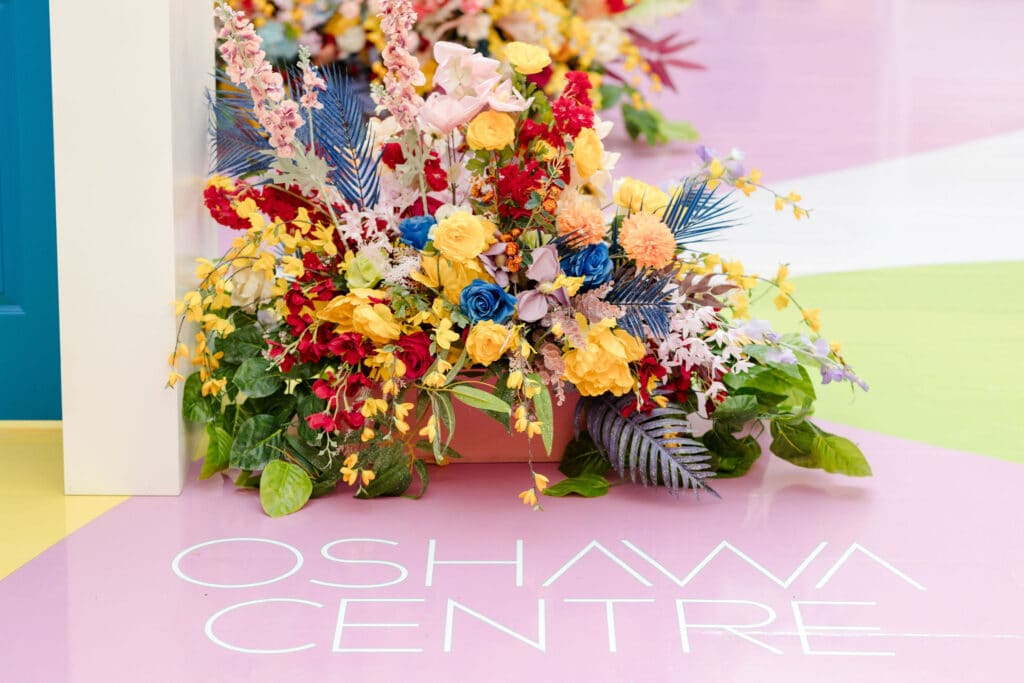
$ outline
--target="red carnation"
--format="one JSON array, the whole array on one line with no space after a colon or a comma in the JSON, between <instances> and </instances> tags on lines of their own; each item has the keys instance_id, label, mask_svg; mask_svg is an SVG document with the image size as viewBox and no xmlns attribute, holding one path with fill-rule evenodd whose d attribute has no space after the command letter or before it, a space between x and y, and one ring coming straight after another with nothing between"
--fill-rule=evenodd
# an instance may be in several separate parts
<instances>
[{"instance_id":1,"label":"red carnation","mask_svg":"<svg viewBox=\"0 0 1024 683\"><path fill-rule=\"evenodd\" d=\"M405 163L406 160L402 151L400 143L395 142L391 142L383 145L381 156L381 161L393 171L399 165Z\"/></svg>"},{"instance_id":2,"label":"red carnation","mask_svg":"<svg viewBox=\"0 0 1024 683\"><path fill-rule=\"evenodd\" d=\"M332 354L341 358L348 364L353 366L357 365L367 356L369 351L366 345L363 336L358 333L351 332L335 335L328 344L328 348Z\"/></svg>"}]
</instances>

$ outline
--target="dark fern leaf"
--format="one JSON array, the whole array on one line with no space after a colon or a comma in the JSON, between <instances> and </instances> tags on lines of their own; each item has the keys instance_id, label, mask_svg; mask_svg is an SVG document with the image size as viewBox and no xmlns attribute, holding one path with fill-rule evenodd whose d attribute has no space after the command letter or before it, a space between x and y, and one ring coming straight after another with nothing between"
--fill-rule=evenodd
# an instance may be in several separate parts
<instances>
[{"instance_id":1,"label":"dark fern leaf","mask_svg":"<svg viewBox=\"0 0 1024 683\"><path fill-rule=\"evenodd\" d=\"M731 194L716 196L713 190L708 188L706 179L700 176L694 176L685 179L680 187L675 191L662 219L670 229L679 245L690 242L704 240L707 236L719 231L734 227L740 223L735 214L737 207L731 199Z\"/></svg>"},{"instance_id":2,"label":"dark fern leaf","mask_svg":"<svg viewBox=\"0 0 1024 683\"><path fill-rule=\"evenodd\" d=\"M355 84L337 67L323 69L322 75L327 84L327 90L320 94L320 102L325 106L313 112L313 123L318 155L325 159L332 168L329 176L332 183L347 201L362 209L374 206L379 199L379 158L376 154L365 111L365 104Z\"/></svg>"},{"instance_id":3,"label":"dark fern leaf","mask_svg":"<svg viewBox=\"0 0 1024 683\"><path fill-rule=\"evenodd\" d=\"M253 117L253 102L249 92L233 84L223 72L218 72L215 76L218 86L208 97L211 107L210 138L212 142L211 157L211 167L215 173L232 177L239 177L268 170L273 160L267 135Z\"/></svg>"},{"instance_id":4,"label":"dark fern leaf","mask_svg":"<svg viewBox=\"0 0 1024 683\"><path fill-rule=\"evenodd\" d=\"M618 324L630 334L642 340L648 337L647 329L654 337L665 337L670 331L670 316L673 306L669 298L674 288L674 279L678 271L672 266L661 270L639 270L634 267L621 268L613 274L614 284L605 298L606 302L618 306L623 310L623 314L618 320Z\"/></svg>"},{"instance_id":5,"label":"dark fern leaf","mask_svg":"<svg viewBox=\"0 0 1024 683\"><path fill-rule=\"evenodd\" d=\"M583 398L587 431L600 451L611 463L621 477L628 476L635 483L639 480L643 486L662 484L675 496L687 489L706 491L716 497L720 497L705 481L715 475L711 467L711 455L700 442L693 439L685 411L675 406L657 407L648 413L634 411L626 417L622 411L636 398L631 395L617 398L609 394Z\"/></svg>"}]
</instances>

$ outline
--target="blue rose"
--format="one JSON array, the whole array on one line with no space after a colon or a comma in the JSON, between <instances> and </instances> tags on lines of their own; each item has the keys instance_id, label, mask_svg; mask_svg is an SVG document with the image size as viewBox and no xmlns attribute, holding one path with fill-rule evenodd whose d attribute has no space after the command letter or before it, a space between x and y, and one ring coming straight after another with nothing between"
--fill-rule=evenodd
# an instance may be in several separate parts
<instances>
[{"instance_id":1,"label":"blue rose","mask_svg":"<svg viewBox=\"0 0 1024 683\"><path fill-rule=\"evenodd\" d=\"M561 259L561 266L567 276L574 277L584 277L583 290L591 289L608 282L612 273L613 265L609 255L608 246L603 242L569 253Z\"/></svg>"},{"instance_id":2,"label":"blue rose","mask_svg":"<svg viewBox=\"0 0 1024 683\"><path fill-rule=\"evenodd\" d=\"M428 237L430 230L436 223L436 219L432 216L417 216L404 219L399 225L401 236L400 241L419 250L423 250L428 242Z\"/></svg>"},{"instance_id":3,"label":"blue rose","mask_svg":"<svg viewBox=\"0 0 1024 683\"><path fill-rule=\"evenodd\" d=\"M460 299L460 307L473 324L483 320L487 320L502 324L510 319L515 309L516 299L496 284L486 282L480 279L476 279L463 289Z\"/></svg>"}]
</instances>

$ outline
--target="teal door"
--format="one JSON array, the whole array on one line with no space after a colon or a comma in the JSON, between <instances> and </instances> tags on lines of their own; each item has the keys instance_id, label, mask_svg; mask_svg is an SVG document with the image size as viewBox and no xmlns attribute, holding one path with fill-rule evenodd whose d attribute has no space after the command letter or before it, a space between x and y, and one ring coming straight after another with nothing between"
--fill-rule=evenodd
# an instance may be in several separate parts
<instances>
[{"instance_id":1,"label":"teal door","mask_svg":"<svg viewBox=\"0 0 1024 683\"><path fill-rule=\"evenodd\" d=\"M35 420L55 420L61 418L52 116L47 0L0 0L0 419Z\"/></svg>"}]
</instances>

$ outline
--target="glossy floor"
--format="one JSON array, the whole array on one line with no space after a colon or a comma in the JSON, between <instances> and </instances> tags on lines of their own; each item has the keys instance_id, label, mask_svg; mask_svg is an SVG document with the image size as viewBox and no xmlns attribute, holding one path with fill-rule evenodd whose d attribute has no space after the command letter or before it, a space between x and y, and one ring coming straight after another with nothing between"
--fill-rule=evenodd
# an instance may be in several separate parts
<instances>
[{"instance_id":1,"label":"glossy floor","mask_svg":"<svg viewBox=\"0 0 1024 683\"><path fill-rule=\"evenodd\" d=\"M803 305L823 308L823 324L873 385L868 395L823 388L820 415L865 448L876 478L856 482L798 470L766 456L744 480L718 482L724 500L675 501L662 492L621 486L599 501L552 499L535 515L513 499L525 474L517 466L464 466L438 471L426 499L361 502L339 495L315 501L299 515L275 521L262 517L256 499L217 480L190 484L182 498L91 499L60 496L59 442L54 434L0 433L0 539L0 616L5 670L18 681L271 681L287 677L438 680L663 680L673 674L716 675L719 680L1010 680L1023 643L1024 551L1017 492L1024 483L1020 347L1024 342L1024 312L1015 291L1024 274L1024 211L1017 200L1024 133L1024 45L1016 36L1024 5L1006 1L705 0L673 25L702 41L693 55L710 69L685 75L659 103L671 116L690 117L713 147L742 147L770 184L803 191L814 220L798 223L753 198L749 225L714 247L764 271L791 260ZM619 170L658 183L677 177L694 163L688 146L630 149Z\"/></svg>"}]
</instances>

